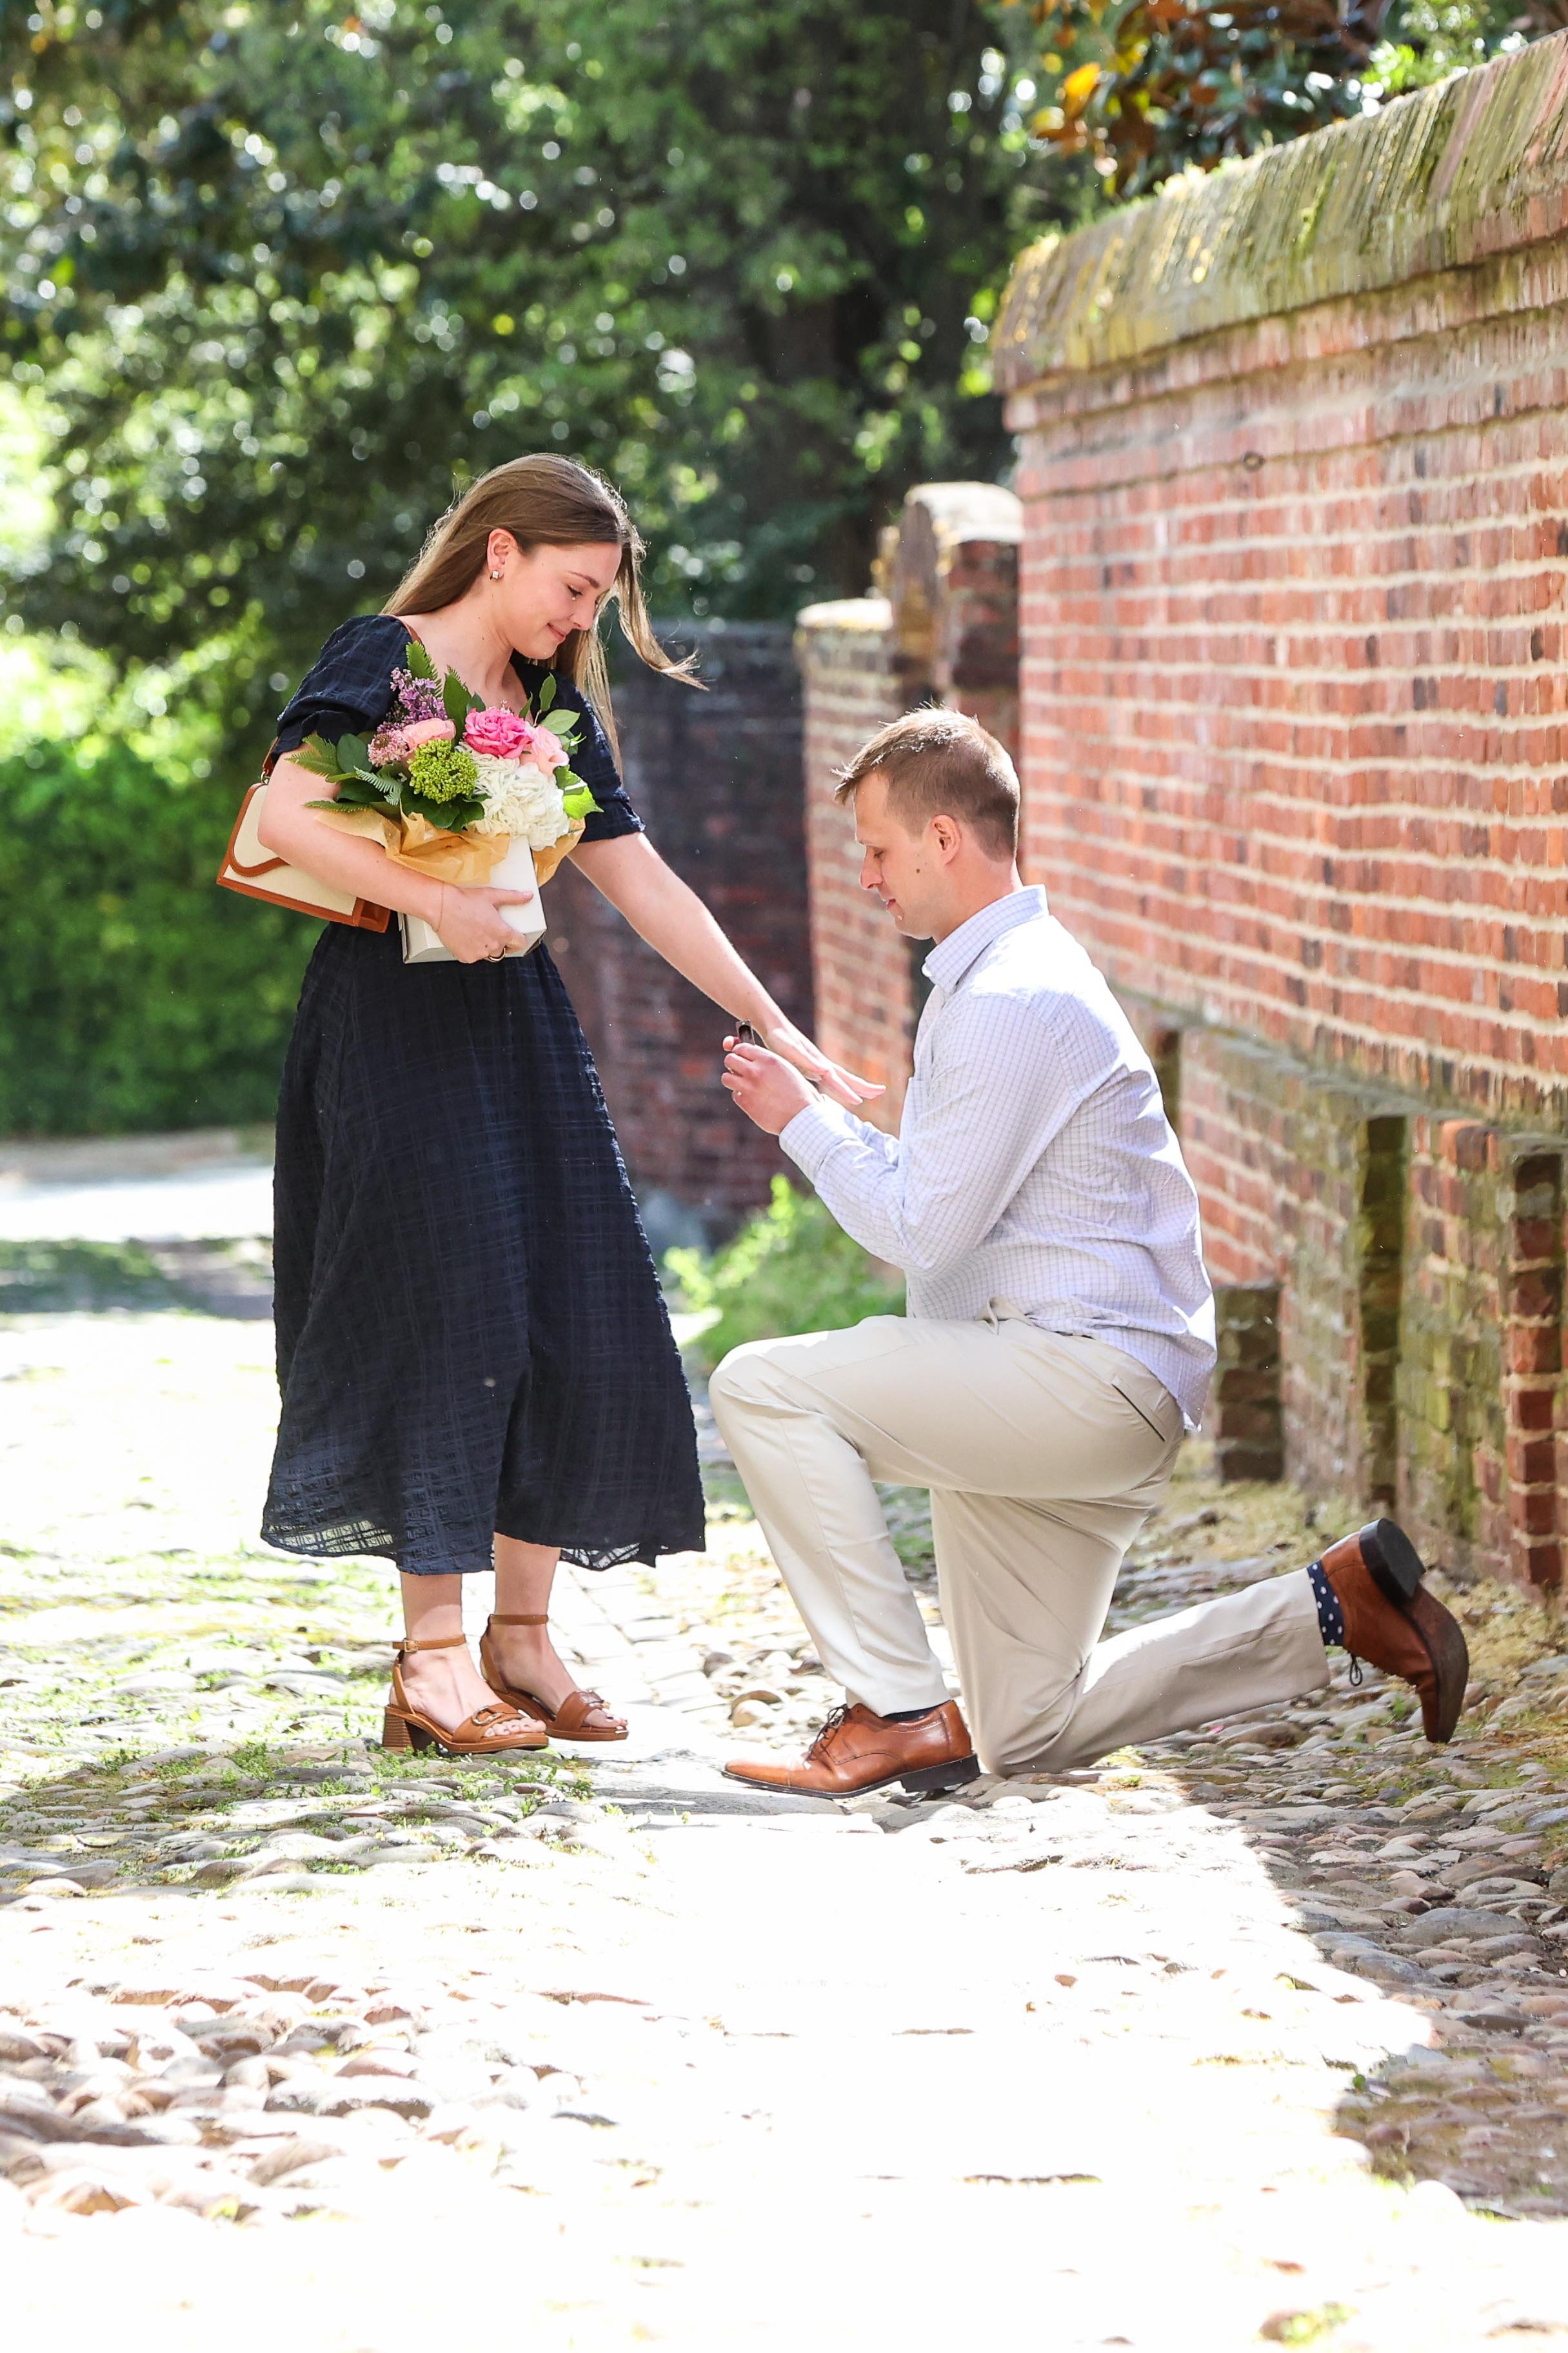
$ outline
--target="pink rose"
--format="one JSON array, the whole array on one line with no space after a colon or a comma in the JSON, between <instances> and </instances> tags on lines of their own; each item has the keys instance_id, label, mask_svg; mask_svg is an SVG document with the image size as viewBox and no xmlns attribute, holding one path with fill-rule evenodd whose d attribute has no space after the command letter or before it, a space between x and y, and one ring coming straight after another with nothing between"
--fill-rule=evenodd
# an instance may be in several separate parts
<instances>
[{"instance_id":1,"label":"pink rose","mask_svg":"<svg viewBox=\"0 0 1568 2353\"><path fill-rule=\"evenodd\" d=\"M479 754L507 759L524 759L531 754L537 731L531 723L504 706L492 706L468 712L465 727L465 742L469 749Z\"/></svg>"},{"instance_id":2,"label":"pink rose","mask_svg":"<svg viewBox=\"0 0 1568 2353\"><path fill-rule=\"evenodd\" d=\"M533 729L532 756L537 765L548 775L552 776L567 762L567 754L558 737L547 728L540 726Z\"/></svg>"},{"instance_id":3,"label":"pink rose","mask_svg":"<svg viewBox=\"0 0 1568 2353\"><path fill-rule=\"evenodd\" d=\"M456 732L453 723L446 718L433 718L416 722L405 726L400 731L405 744L412 751L427 743L454 738Z\"/></svg>"}]
</instances>

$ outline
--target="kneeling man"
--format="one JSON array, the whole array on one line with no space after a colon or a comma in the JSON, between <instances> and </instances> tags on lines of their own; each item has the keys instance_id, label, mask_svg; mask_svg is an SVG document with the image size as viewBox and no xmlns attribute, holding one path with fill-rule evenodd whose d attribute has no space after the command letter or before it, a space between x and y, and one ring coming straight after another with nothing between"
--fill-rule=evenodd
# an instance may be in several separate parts
<instances>
[{"instance_id":1,"label":"kneeling man","mask_svg":"<svg viewBox=\"0 0 1568 2353\"><path fill-rule=\"evenodd\" d=\"M1184 1433L1198 1426L1216 1352L1195 1195L1148 1060L1102 976L1016 867L1019 789L1005 749L970 718L922 709L882 730L845 771L837 798L853 805L863 871L901 934L932 941L910 1084L895 1141L820 1096L790 1066L760 1048L731 1041L724 1080L742 1111L780 1141L850 1236L907 1274L909 1314L735 1349L713 1376L711 1407L792 1595L845 1699L799 1765L736 1760L726 1769L747 1782L845 1796L893 1782L923 1792L993 1773L1049 1772L1326 1684L1331 1642L1415 1686L1428 1739L1447 1740L1462 1704L1468 1662L1458 1623L1422 1587L1423 1565L1405 1535L1387 1519L1339 1541L1313 1566L1100 1641L1123 1555L1164 1489ZM974 1743L945 1683L886 1528L873 1481L929 1488L941 1596Z\"/></svg>"}]
</instances>

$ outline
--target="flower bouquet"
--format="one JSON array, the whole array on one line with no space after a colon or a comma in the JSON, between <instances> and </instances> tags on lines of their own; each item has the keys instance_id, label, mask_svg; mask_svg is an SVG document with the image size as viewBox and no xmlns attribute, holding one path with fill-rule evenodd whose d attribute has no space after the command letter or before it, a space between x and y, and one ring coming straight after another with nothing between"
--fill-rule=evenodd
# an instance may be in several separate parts
<instances>
[{"instance_id":1,"label":"flower bouquet","mask_svg":"<svg viewBox=\"0 0 1568 2353\"><path fill-rule=\"evenodd\" d=\"M336 787L336 797L309 804L330 823L380 842L394 861L448 883L536 890L532 901L500 910L525 954L545 930L536 891L580 839L586 817L599 806L569 765L581 723L580 713L555 712L556 681L548 674L527 713L485 704L450 673L438 677L422 644L410 644L406 669L394 672L395 706L372 739L345 734L334 745L315 735L289 757ZM404 953L407 962L451 959L433 927L417 918L403 915Z\"/></svg>"}]
</instances>

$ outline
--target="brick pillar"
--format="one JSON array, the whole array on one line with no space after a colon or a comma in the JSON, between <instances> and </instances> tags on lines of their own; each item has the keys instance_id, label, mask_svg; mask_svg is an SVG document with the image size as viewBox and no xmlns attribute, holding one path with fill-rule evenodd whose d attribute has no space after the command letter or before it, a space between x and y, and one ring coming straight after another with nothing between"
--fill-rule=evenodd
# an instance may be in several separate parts
<instances>
[{"instance_id":1,"label":"brick pillar","mask_svg":"<svg viewBox=\"0 0 1568 2353\"><path fill-rule=\"evenodd\" d=\"M1401 1115L1369 1116L1363 1130L1360 1206L1352 1261L1357 1274L1357 1362L1359 1384L1362 1491L1368 1505L1392 1510L1397 1499L1399 1440L1397 1377L1405 1233L1405 1191L1407 1174L1407 1121Z\"/></svg>"},{"instance_id":2,"label":"brick pillar","mask_svg":"<svg viewBox=\"0 0 1568 2353\"><path fill-rule=\"evenodd\" d=\"M1409 1223L1399 1366L1401 1511L1425 1551L1463 1573L1501 1575L1538 1588L1558 1586L1565 1514L1555 1432L1562 1414L1564 1146L1559 1140L1512 1136L1470 1120L1420 1117L1411 1122Z\"/></svg>"},{"instance_id":3,"label":"brick pillar","mask_svg":"<svg viewBox=\"0 0 1568 2353\"><path fill-rule=\"evenodd\" d=\"M1510 1572L1528 1587L1553 1588L1561 1585L1565 1513L1558 1469L1556 1431L1562 1398L1564 1176L1563 1146L1516 1146L1502 1201L1508 1246L1504 1367L1505 1467L1509 1519Z\"/></svg>"},{"instance_id":4,"label":"brick pillar","mask_svg":"<svg viewBox=\"0 0 1568 2353\"><path fill-rule=\"evenodd\" d=\"M1279 1287L1270 1282L1220 1286L1215 1293L1218 1364L1205 1425L1214 1440L1221 1479L1277 1481L1284 1474L1279 1335Z\"/></svg>"},{"instance_id":5,"label":"brick pillar","mask_svg":"<svg viewBox=\"0 0 1568 2353\"><path fill-rule=\"evenodd\" d=\"M879 902L858 887L859 859L850 814L833 800L837 774L870 735L907 707L893 640L891 607L881 596L813 606L798 617L796 646L805 693L805 813L817 1041L826 1052L889 1089L865 1115L888 1128L895 1127L910 1064L915 1001L909 948Z\"/></svg>"},{"instance_id":6,"label":"brick pillar","mask_svg":"<svg viewBox=\"0 0 1568 2353\"><path fill-rule=\"evenodd\" d=\"M676 624L663 635L673 651L696 651L701 694L627 660L614 686L626 787L663 856L705 901L737 948L787 1012L808 1030L813 1026L804 831L799 786L802 735L799 684L790 631L782 624ZM673 1240L718 1237L766 1199L771 1176L789 1166L774 1143L737 1113L719 1083L725 1014L673 972L569 862L545 890L552 948L587 1034L656 1252Z\"/></svg>"},{"instance_id":7,"label":"brick pillar","mask_svg":"<svg viewBox=\"0 0 1568 2353\"><path fill-rule=\"evenodd\" d=\"M832 799L837 772L874 732L904 712L933 700L977 717L1017 754L1017 559L1023 512L1015 493L990 483L923 484L909 492L899 522L884 533L875 573L883 595L811 607L799 617L797 647L805 691L807 835L818 1039L826 1050L883 1083L889 1091L868 1115L886 1126L896 1125L910 1067L914 1025L926 987L921 970L929 944L900 939L879 906L859 890L851 821Z\"/></svg>"},{"instance_id":8,"label":"brick pillar","mask_svg":"<svg viewBox=\"0 0 1568 2353\"><path fill-rule=\"evenodd\" d=\"M893 612L895 639L910 703L929 697L976 718L1005 743L1016 759L1018 752L1018 552L1023 532L1023 505L1012 491L984 481L924 484L910 490L884 565Z\"/></svg>"}]
</instances>

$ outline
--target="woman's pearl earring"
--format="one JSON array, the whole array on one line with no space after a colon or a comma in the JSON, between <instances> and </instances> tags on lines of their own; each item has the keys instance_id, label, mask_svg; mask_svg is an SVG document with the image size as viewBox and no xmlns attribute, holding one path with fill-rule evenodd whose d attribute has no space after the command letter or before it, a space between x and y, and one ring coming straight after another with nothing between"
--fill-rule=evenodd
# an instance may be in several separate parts
<instances>
[{"instance_id":1,"label":"woman's pearl earring","mask_svg":"<svg viewBox=\"0 0 1568 2353\"><path fill-rule=\"evenodd\" d=\"M504 576L500 569L492 569L488 575L492 582L498 582Z\"/></svg>"}]
</instances>

